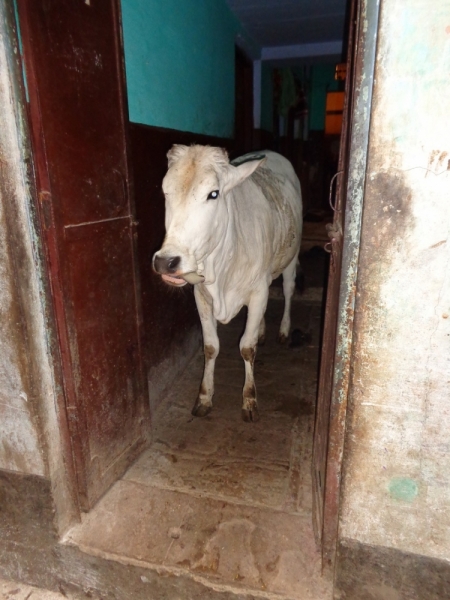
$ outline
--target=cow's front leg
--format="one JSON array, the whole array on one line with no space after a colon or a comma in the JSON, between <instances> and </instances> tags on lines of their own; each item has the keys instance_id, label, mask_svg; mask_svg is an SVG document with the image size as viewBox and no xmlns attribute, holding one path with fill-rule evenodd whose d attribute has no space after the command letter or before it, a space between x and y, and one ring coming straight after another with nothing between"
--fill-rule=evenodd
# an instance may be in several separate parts
<instances>
[{"instance_id":1,"label":"cow's front leg","mask_svg":"<svg viewBox=\"0 0 450 600\"><path fill-rule=\"evenodd\" d=\"M215 361L219 351L219 340L217 334L217 324L213 314L212 298L203 285L196 285L194 289L195 299L201 322L203 335L204 353L205 362L204 367L204 372L199 394L192 410L192 415L200 417L206 416L212 410L212 400L214 392L214 373Z\"/></svg>"},{"instance_id":2,"label":"cow's front leg","mask_svg":"<svg viewBox=\"0 0 450 600\"><path fill-rule=\"evenodd\" d=\"M249 303L247 321L245 331L240 342L240 347L241 355L244 360L245 370L245 380L243 392L242 417L244 421L251 422L255 422L259 420L259 416L257 403L256 390L254 379L254 364L261 322L262 322L267 305L268 295L268 286L253 295Z\"/></svg>"}]
</instances>

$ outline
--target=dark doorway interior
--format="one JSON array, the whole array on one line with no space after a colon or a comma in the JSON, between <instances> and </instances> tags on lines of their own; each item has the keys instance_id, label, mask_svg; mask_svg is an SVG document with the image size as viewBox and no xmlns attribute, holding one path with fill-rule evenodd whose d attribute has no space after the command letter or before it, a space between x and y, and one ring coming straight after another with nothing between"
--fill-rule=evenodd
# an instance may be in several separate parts
<instances>
[{"instance_id":1,"label":"dark doorway interior","mask_svg":"<svg viewBox=\"0 0 450 600\"><path fill-rule=\"evenodd\" d=\"M253 66L252 62L238 46L235 46L235 121L234 154L238 156L253 149Z\"/></svg>"}]
</instances>

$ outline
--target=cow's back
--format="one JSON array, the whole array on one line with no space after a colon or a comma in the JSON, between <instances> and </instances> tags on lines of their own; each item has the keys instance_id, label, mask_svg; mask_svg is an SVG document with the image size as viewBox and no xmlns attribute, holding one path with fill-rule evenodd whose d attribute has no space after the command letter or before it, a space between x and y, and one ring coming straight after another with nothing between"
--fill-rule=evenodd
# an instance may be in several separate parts
<instances>
[{"instance_id":1,"label":"cow's back","mask_svg":"<svg viewBox=\"0 0 450 600\"><path fill-rule=\"evenodd\" d=\"M266 160L250 177L227 193L229 221L226 237L208 259L207 280L214 280L213 284L207 286L214 299L214 310L216 318L222 322L228 322L248 300L252 292L263 281L269 285L272 280L280 275L293 259L297 257L299 251L302 225L302 211L300 185L290 162L280 155L271 151L257 154L253 153L244 156L232 163L237 164L266 155Z\"/></svg>"},{"instance_id":2,"label":"cow's back","mask_svg":"<svg viewBox=\"0 0 450 600\"><path fill-rule=\"evenodd\" d=\"M266 225L267 230L272 229L271 239L266 242L271 243L272 261L272 276L276 278L299 251L302 227L302 204L300 183L291 163L285 158L279 154L271 151L265 151L260 154L265 155L266 159L263 165L254 172L249 179L257 187L270 209L270 213L265 217L271 220L270 228ZM263 211L260 216L268 214Z\"/></svg>"}]
</instances>

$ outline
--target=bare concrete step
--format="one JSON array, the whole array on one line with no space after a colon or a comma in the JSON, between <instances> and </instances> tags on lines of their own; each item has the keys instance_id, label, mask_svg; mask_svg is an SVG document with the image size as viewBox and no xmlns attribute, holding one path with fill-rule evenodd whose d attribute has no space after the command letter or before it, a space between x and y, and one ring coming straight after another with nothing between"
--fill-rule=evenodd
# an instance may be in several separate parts
<instances>
[{"instance_id":1,"label":"bare concrete step","mask_svg":"<svg viewBox=\"0 0 450 600\"><path fill-rule=\"evenodd\" d=\"M22 583L1 579L0 580L0 600L63 600L68 597L60 593L27 585Z\"/></svg>"},{"instance_id":2,"label":"bare concrete step","mask_svg":"<svg viewBox=\"0 0 450 600\"><path fill-rule=\"evenodd\" d=\"M316 549L310 519L303 516L227 502L218 499L199 497L171 490L165 490L128 480L118 482L85 519L83 523L72 530L66 541L79 547L83 552L151 569L161 573L185 575L213 590L253 595L257 597L276 597L307 600L324 600L330 597L330 585L320 574L320 558Z\"/></svg>"}]
</instances>

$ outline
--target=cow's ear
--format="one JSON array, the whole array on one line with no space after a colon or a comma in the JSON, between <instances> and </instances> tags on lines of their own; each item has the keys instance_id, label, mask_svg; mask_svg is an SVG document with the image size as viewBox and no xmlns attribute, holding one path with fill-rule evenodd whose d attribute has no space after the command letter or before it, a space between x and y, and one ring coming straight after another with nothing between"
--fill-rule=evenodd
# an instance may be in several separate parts
<instances>
[{"instance_id":1,"label":"cow's ear","mask_svg":"<svg viewBox=\"0 0 450 600\"><path fill-rule=\"evenodd\" d=\"M188 149L188 147L184 145L178 144L174 144L168 152L167 154L168 162L168 166L169 168L183 156Z\"/></svg>"},{"instance_id":2,"label":"cow's ear","mask_svg":"<svg viewBox=\"0 0 450 600\"><path fill-rule=\"evenodd\" d=\"M229 191L233 188L241 183L246 179L260 166L266 161L266 157L256 160L251 160L243 163L237 166L229 165L227 172L226 182L224 186L224 191L225 193Z\"/></svg>"}]
</instances>

